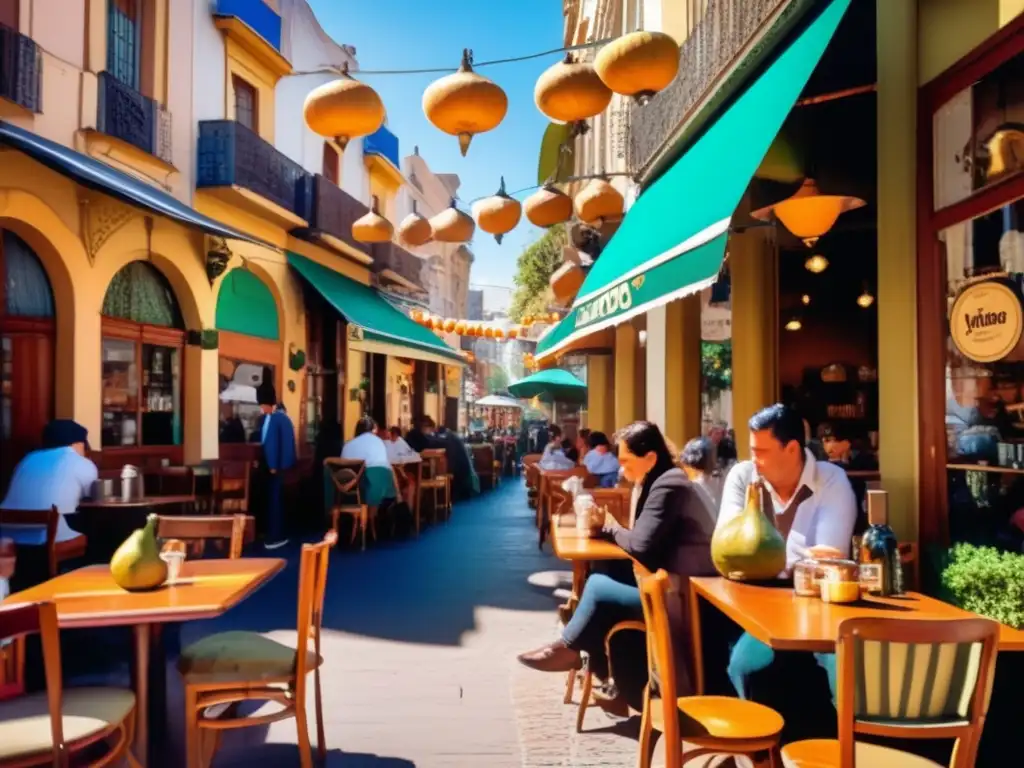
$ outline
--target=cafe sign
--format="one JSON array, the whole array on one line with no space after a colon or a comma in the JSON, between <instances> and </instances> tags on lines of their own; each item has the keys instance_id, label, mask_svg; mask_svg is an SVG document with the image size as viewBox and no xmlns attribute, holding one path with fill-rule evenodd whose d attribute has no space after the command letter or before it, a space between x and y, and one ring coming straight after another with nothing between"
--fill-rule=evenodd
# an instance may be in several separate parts
<instances>
[{"instance_id":1,"label":"cafe sign","mask_svg":"<svg viewBox=\"0 0 1024 768\"><path fill-rule=\"evenodd\" d=\"M644 277L640 275L631 281L621 283L601 293L594 299L584 303L576 312L575 327L580 328L590 325L603 319L613 317L629 310L633 305L633 289L639 290L644 285Z\"/></svg>"},{"instance_id":2,"label":"cafe sign","mask_svg":"<svg viewBox=\"0 0 1024 768\"><path fill-rule=\"evenodd\" d=\"M950 331L953 342L962 355L973 361L987 363L998 361L1007 357L1018 346L1024 327L1024 313L1019 295L1003 282L989 280L968 285L957 297L952 307L950 319Z\"/></svg>"}]
</instances>

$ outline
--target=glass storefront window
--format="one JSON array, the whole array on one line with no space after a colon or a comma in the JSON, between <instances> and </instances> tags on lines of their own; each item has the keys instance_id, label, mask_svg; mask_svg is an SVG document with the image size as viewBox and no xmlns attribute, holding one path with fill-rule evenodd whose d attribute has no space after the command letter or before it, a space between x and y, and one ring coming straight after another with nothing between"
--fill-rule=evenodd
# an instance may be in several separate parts
<instances>
[{"instance_id":1,"label":"glass storefront window","mask_svg":"<svg viewBox=\"0 0 1024 768\"><path fill-rule=\"evenodd\" d=\"M714 286L703 291L701 297L701 395L702 433L717 441L725 438L732 429L732 392L731 295L728 277L722 279Z\"/></svg>"},{"instance_id":2,"label":"glass storefront window","mask_svg":"<svg viewBox=\"0 0 1024 768\"><path fill-rule=\"evenodd\" d=\"M13 390L13 345L11 337L0 337L0 439L7 441L12 438L12 412Z\"/></svg>"},{"instance_id":3,"label":"glass storefront window","mask_svg":"<svg viewBox=\"0 0 1024 768\"><path fill-rule=\"evenodd\" d=\"M180 352L177 348L122 339L104 338L102 344L102 447L111 447L180 445L182 432Z\"/></svg>"},{"instance_id":4,"label":"glass storefront window","mask_svg":"<svg viewBox=\"0 0 1024 768\"><path fill-rule=\"evenodd\" d=\"M976 219L951 226L938 235L944 251L947 282L946 391L945 426L947 442L947 463L950 533L952 540L998 545L1012 535L1010 517L1024 505L1024 341L1019 333L1024 320L1021 297L1024 286L1024 201L1018 201Z\"/></svg>"},{"instance_id":5,"label":"glass storefront window","mask_svg":"<svg viewBox=\"0 0 1024 768\"><path fill-rule=\"evenodd\" d=\"M237 443L254 442L258 440L257 432L262 414L257 397L257 390L263 381L276 382L276 372L274 366L235 360L220 357L219 382L220 418L219 439L221 443Z\"/></svg>"}]
</instances>

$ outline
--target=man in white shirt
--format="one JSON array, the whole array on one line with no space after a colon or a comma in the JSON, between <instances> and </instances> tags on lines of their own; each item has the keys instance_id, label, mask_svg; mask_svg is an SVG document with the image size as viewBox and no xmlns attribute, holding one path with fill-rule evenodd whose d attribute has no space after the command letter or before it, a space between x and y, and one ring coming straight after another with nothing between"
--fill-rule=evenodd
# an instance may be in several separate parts
<instances>
[{"instance_id":1,"label":"man in white shirt","mask_svg":"<svg viewBox=\"0 0 1024 768\"><path fill-rule=\"evenodd\" d=\"M366 467L390 467L391 463L389 459L387 449L384 442L377 434L377 425L371 417L365 415L356 423L355 436L344 445L341 454L341 459L362 460Z\"/></svg>"},{"instance_id":2,"label":"man in white shirt","mask_svg":"<svg viewBox=\"0 0 1024 768\"><path fill-rule=\"evenodd\" d=\"M16 467L5 497L0 508L14 510L47 510L56 505L60 515L55 541L63 542L83 535L69 526L64 517L76 512L79 501L90 494L92 485L98 478L97 466L85 456L88 446L88 430L72 420L54 420L46 426L43 436L43 447L26 455ZM46 530L33 526L4 526L4 534L23 545L45 545Z\"/></svg>"},{"instance_id":3,"label":"man in white shirt","mask_svg":"<svg viewBox=\"0 0 1024 768\"><path fill-rule=\"evenodd\" d=\"M390 429L381 431L381 436L385 441L385 445L389 460L392 465L414 463L421 461L420 454L413 450L402 436L400 428L393 425Z\"/></svg>"},{"instance_id":4,"label":"man in white shirt","mask_svg":"<svg viewBox=\"0 0 1024 768\"><path fill-rule=\"evenodd\" d=\"M746 489L751 482L760 478L768 492L772 508L764 511L786 540L786 569L782 576L788 575L796 561L807 557L836 558L849 556L852 536L857 517L856 498L846 474L840 467L816 460L806 448L803 420L796 411L779 403L757 412L749 421L751 460L738 463L731 469L725 482L717 527L721 527L740 514L746 502ZM745 632L733 648L728 669L729 677L741 698L749 698L749 678L774 662L774 651ZM819 654L814 655L827 674L834 698L836 690L834 654Z\"/></svg>"}]
</instances>

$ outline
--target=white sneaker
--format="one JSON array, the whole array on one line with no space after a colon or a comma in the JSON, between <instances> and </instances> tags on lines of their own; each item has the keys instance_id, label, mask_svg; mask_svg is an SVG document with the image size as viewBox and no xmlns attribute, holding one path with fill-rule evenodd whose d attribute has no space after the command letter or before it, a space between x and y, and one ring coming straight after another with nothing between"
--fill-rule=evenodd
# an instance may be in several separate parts
<instances>
[{"instance_id":1,"label":"white sneaker","mask_svg":"<svg viewBox=\"0 0 1024 768\"><path fill-rule=\"evenodd\" d=\"M288 544L289 540L287 538L274 542L268 542L264 544L265 549L270 550L274 550L282 547Z\"/></svg>"}]
</instances>

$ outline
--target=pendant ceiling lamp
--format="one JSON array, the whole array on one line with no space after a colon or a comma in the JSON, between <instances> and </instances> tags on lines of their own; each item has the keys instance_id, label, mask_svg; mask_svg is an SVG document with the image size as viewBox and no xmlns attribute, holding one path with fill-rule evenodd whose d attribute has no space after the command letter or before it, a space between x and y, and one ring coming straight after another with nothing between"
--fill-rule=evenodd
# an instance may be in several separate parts
<instances>
[{"instance_id":1,"label":"pendant ceiling lamp","mask_svg":"<svg viewBox=\"0 0 1024 768\"><path fill-rule=\"evenodd\" d=\"M605 179L597 178L589 181L575 197L574 204L577 217L582 221L587 224L599 227L609 220L616 220L621 218L624 210L624 199L621 193L610 183Z\"/></svg>"},{"instance_id":2,"label":"pendant ceiling lamp","mask_svg":"<svg viewBox=\"0 0 1024 768\"><path fill-rule=\"evenodd\" d=\"M391 242L394 232L391 222L379 214L379 204L378 199L375 195L372 199L371 210L352 224L352 235L355 240L365 243L372 243Z\"/></svg>"},{"instance_id":3,"label":"pendant ceiling lamp","mask_svg":"<svg viewBox=\"0 0 1024 768\"><path fill-rule=\"evenodd\" d=\"M819 254L815 254L808 258L804 263L805 269L814 274L819 274L825 271L829 267L829 262L825 256Z\"/></svg>"},{"instance_id":4,"label":"pendant ceiling lamp","mask_svg":"<svg viewBox=\"0 0 1024 768\"><path fill-rule=\"evenodd\" d=\"M312 131L325 138L335 140L343 150L350 139L372 134L382 126L385 118L385 109L380 97L373 88L351 77L345 63L340 78L315 88L306 97L303 108L303 113L306 124Z\"/></svg>"},{"instance_id":5,"label":"pendant ceiling lamp","mask_svg":"<svg viewBox=\"0 0 1024 768\"><path fill-rule=\"evenodd\" d=\"M547 228L567 221L573 216L573 202L571 198L553 185L545 185L524 200L524 207L527 218L535 226Z\"/></svg>"},{"instance_id":6,"label":"pendant ceiling lamp","mask_svg":"<svg viewBox=\"0 0 1024 768\"><path fill-rule=\"evenodd\" d=\"M812 178L806 178L798 191L789 198L751 213L754 218L764 221L770 221L774 215L791 233L800 238L808 247L812 247L820 237L828 232L841 214L867 205L864 200L851 196L823 195Z\"/></svg>"},{"instance_id":7,"label":"pendant ceiling lamp","mask_svg":"<svg viewBox=\"0 0 1024 768\"><path fill-rule=\"evenodd\" d=\"M459 70L435 81L424 91L422 102L423 113L433 125L445 133L458 137L462 156L466 155L473 136L496 128L506 116L509 102L504 91L491 80L473 71L471 50L465 48Z\"/></svg>"},{"instance_id":8,"label":"pendant ceiling lamp","mask_svg":"<svg viewBox=\"0 0 1024 768\"><path fill-rule=\"evenodd\" d=\"M567 53L565 59L553 65L542 74L536 83L534 96L536 105L542 113L556 122L567 123L578 123L603 112L609 105L613 92L601 79L592 64L575 60L571 53Z\"/></svg>"},{"instance_id":9,"label":"pendant ceiling lamp","mask_svg":"<svg viewBox=\"0 0 1024 768\"><path fill-rule=\"evenodd\" d=\"M516 227L521 219L522 209L520 202L509 196L506 191L505 182L502 176L498 191L494 195L478 201L473 205L473 213L477 224L483 231L495 236L496 241L500 244L504 235Z\"/></svg>"},{"instance_id":10,"label":"pendant ceiling lamp","mask_svg":"<svg viewBox=\"0 0 1024 768\"><path fill-rule=\"evenodd\" d=\"M412 212L406 216L400 224L397 231L400 240L405 244L415 247L424 245L431 241L433 234L429 221L417 211L417 200L412 200Z\"/></svg>"},{"instance_id":11,"label":"pendant ceiling lamp","mask_svg":"<svg viewBox=\"0 0 1024 768\"><path fill-rule=\"evenodd\" d=\"M475 223L471 217L457 208L455 199L453 197L448 208L431 218L429 223L433 232L434 238L437 242L452 243L465 243L472 239L475 228Z\"/></svg>"},{"instance_id":12,"label":"pendant ceiling lamp","mask_svg":"<svg viewBox=\"0 0 1024 768\"><path fill-rule=\"evenodd\" d=\"M620 36L603 47L595 57L594 68L603 83L615 93L634 98L639 104L646 104L651 97L669 85L678 74L680 54L679 46L671 36L661 32L639 31Z\"/></svg>"}]
</instances>

